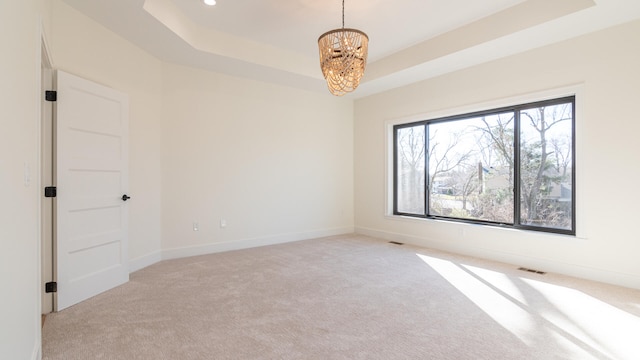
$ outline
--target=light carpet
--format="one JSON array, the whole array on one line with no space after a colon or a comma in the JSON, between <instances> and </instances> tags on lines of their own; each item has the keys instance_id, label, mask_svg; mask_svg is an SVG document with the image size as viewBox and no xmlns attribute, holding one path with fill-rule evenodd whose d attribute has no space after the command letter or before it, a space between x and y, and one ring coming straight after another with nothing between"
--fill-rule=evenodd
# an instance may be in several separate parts
<instances>
[{"instance_id":1,"label":"light carpet","mask_svg":"<svg viewBox=\"0 0 640 360\"><path fill-rule=\"evenodd\" d=\"M376 359L640 359L640 291L551 274L543 275L520 271L514 266L405 245L398 245L359 235L345 235L160 262L132 274L130 282L60 312L47 316L43 331L43 359Z\"/></svg>"}]
</instances>

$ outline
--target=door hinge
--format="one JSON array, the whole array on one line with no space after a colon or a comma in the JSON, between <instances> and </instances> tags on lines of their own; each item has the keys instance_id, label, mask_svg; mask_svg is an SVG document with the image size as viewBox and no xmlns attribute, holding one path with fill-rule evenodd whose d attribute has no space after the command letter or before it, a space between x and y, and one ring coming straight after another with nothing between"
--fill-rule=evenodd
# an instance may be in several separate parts
<instances>
[{"instance_id":1,"label":"door hinge","mask_svg":"<svg viewBox=\"0 0 640 360\"><path fill-rule=\"evenodd\" d=\"M45 100L48 101L53 102L57 101L57 91L51 90L46 90L45 93Z\"/></svg>"},{"instance_id":2,"label":"door hinge","mask_svg":"<svg viewBox=\"0 0 640 360\"><path fill-rule=\"evenodd\" d=\"M44 188L44 196L48 198L56 197L57 195L57 188L54 186L49 186Z\"/></svg>"},{"instance_id":3,"label":"door hinge","mask_svg":"<svg viewBox=\"0 0 640 360\"><path fill-rule=\"evenodd\" d=\"M48 293L53 293L57 292L57 282L48 282L46 283L45 284L45 292Z\"/></svg>"}]
</instances>

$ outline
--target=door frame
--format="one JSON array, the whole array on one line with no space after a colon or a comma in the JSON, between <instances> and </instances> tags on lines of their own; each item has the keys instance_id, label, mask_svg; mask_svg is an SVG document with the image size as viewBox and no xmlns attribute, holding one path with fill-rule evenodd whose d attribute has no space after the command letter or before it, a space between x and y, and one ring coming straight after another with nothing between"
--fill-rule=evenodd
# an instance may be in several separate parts
<instances>
[{"instance_id":1,"label":"door frame","mask_svg":"<svg viewBox=\"0 0 640 360\"><path fill-rule=\"evenodd\" d=\"M55 298L54 293L45 293L45 283L56 280L55 273L55 248L54 244L55 222L55 198L43 198L44 186L54 186L55 175L54 171L55 147L54 124L54 103L44 100L45 90L54 90L54 75L53 64L46 38L42 32L41 37L40 84L39 103L41 107L40 139L40 197L40 214L41 218L40 245L40 280L41 314L47 314L53 312L55 308Z\"/></svg>"}]
</instances>

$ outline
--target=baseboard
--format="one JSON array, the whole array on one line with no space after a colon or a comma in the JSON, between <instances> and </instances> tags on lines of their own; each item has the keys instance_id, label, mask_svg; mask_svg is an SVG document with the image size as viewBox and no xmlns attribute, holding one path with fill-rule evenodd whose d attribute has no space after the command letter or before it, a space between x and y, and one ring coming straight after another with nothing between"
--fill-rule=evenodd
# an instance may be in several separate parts
<instances>
[{"instance_id":1,"label":"baseboard","mask_svg":"<svg viewBox=\"0 0 640 360\"><path fill-rule=\"evenodd\" d=\"M34 350L33 348L31 359L34 360L41 360L42 356L41 351L41 343L38 341L37 340L35 345L34 343Z\"/></svg>"},{"instance_id":2,"label":"baseboard","mask_svg":"<svg viewBox=\"0 0 640 360\"><path fill-rule=\"evenodd\" d=\"M159 250L146 255L144 255L129 261L129 272L131 273L137 271L146 267L154 264L162 260L162 252Z\"/></svg>"},{"instance_id":3,"label":"baseboard","mask_svg":"<svg viewBox=\"0 0 640 360\"><path fill-rule=\"evenodd\" d=\"M514 266L522 266L590 280L631 288L640 289L640 277L631 274L616 272L608 270L574 264L558 262L540 258L476 247L471 244L465 244L462 246L431 238L384 231L380 230L362 227L355 227L355 233L390 241L399 241L405 243L423 247L491 260L509 264L514 264Z\"/></svg>"},{"instance_id":4,"label":"baseboard","mask_svg":"<svg viewBox=\"0 0 640 360\"><path fill-rule=\"evenodd\" d=\"M172 259L223 252L284 243L337 235L348 234L355 232L353 227L337 228L295 233L283 234L271 236L208 244L168 249L162 251L162 260Z\"/></svg>"},{"instance_id":5,"label":"baseboard","mask_svg":"<svg viewBox=\"0 0 640 360\"><path fill-rule=\"evenodd\" d=\"M297 233L284 234L266 237L232 241L226 242L175 248L164 250L160 250L129 260L129 272L131 273L142 269L163 260L210 254L227 251L238 250L256 247L311 239L315 238L354 233L354 227L337 228Z\"/></svg>"}]
</instances>

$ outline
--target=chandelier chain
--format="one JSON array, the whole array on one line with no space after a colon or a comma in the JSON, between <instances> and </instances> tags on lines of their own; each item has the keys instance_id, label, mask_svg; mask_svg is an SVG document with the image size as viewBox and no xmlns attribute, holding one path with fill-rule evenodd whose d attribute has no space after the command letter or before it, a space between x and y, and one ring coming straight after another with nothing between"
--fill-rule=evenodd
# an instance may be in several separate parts
<instances>
[{"instance_id":1,"label":"chandelier chain","mask_svg":"<svg viewBox=\"0 0 640 360\"><path fill-rule=\"evenodd\" d=\"M344 17L344 6L345 0L342 0L342 27L344 30L344 22L345 24Z\"/></svg>"}]
</instances>

